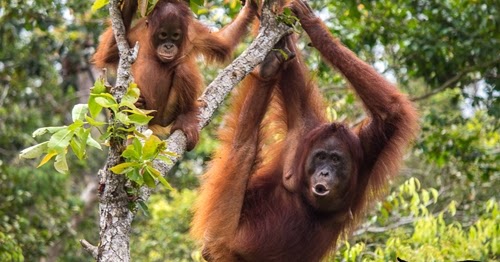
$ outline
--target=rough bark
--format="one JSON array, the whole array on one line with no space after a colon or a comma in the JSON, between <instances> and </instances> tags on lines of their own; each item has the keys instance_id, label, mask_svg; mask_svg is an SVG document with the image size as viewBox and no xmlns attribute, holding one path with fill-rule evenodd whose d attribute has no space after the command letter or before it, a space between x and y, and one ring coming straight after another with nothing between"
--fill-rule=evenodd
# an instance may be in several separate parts
<instances>
[{"instance_id":1,"label":"rough bark","mask_svg":"<svg viewBox=\"0 0 500 262\"><path fill-rule=\"evenodd\" d=\"M81 241L83 247L98 261L130 261L129 242L129 235L134 214L129 209L128 196L125 188L127 180L125 176L115 174L108 169L121 162L121 156L124 146L124 141L120 139L111 139L108 154L107 161L103 169L99 170L98 175L99 184L100 240L99 246L95 247L91 245L86 241ZM111 0L109 4L109 8L112 24L120 55L120 59L117 71L117 78L115 86L111 89L111 93L119 102L126 92L129 85L133 80L130 70L132 63L136 60L138 49L138 44L131 50L126 40L124 23L121 18L121 12L119 6L119 0ZM115 121L113 116L110 121Z\"/></svg>"}]
</instances>

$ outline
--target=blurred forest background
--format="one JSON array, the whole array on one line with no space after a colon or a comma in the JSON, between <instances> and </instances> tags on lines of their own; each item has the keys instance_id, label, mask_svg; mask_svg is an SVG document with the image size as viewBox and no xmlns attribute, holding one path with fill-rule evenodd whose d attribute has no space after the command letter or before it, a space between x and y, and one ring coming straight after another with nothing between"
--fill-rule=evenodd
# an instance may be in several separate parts
<instances>
[{"instance_id":1,"label":"blurred forest background","mask_svg":"<svg viewBox=\"0 0 500 262\"><path fill-rule=\"evenodd\" d=\"M406 165L398 179L392 183L390 196L376 205L359 228L327 261L394 260L398 257L412 261L493 260L500 258L500 216L499 212L500 158L500 2L495 0L419 0L335 1L315 0L310 3L333 33L362 58L367 61L410 96L419 108L422 129L417 141L407 155ZM87 161L70 160L70 174L58 174L50 164L37 169L38 161L19 160L19 151L36 143L30 134L39 127L63 125L69 121L72 106L77 103L86 103L89 89L100 73L88 62L98 42L98 36L106 26L107 8L91 13L92 1L40 0L25 1L9 0L0 2L0 261L88 261L92 258L83 252L78 241L84 238L96 244L98 237L98 209L95 197L96 173L106 158L105 152L94 150L89 155ZM131 246L132 258L137 261L191 261L199 259L199 250L188 235L191 205L197 194L198 180L217 145L215 133L221 122L224 106L218 116L202 133L201 143L180 162L169 176L169 181L177 189L170 192L161 187L149 201L150 216L138 215L133 227ZM342 78L323 63L316 51L308 47L305 35L301 45L313 76L322 88L332 120L359 120L363 113L352 92ZM240 9L239 0L213 0L208 2L197 17L216 28L228 23ZM201 64L207 85L220 68L206 68ZM241 44L239 53L247 47Z\"/></svg>"}]
</instances>

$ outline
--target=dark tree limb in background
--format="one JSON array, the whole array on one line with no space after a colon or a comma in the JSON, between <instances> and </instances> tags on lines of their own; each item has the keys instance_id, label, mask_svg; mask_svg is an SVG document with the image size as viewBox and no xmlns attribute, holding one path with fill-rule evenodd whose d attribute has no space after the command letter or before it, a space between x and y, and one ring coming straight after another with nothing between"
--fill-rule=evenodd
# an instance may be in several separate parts
<instances>
[{"instance_id":1,"label":"dark tree limb in background","mask_svg":"<svg viewBox=\"0 0 500 262\"><path fill-rule=\"evenodd\" d=\"M409 99L414 102L424 100L433 96L449 88L451 88L465 76L469 73L474 72L481 69L487 68L500 62L500 58L482 64L466 67L461 71L459 72L454 76L446 81L441 85L430 92L420 96Z\"/></svg>"},{"instance_id":2,"label":"dark tree limb in background","mask_svg":"<svg viewBox=\"0 0 500 262\"><path fill-rule=\"evenodd\" d=\"M124 141L111 141L106 166L98 172L100 188L99 202L100 214L100 243L98 247L93 246L85 240L81 241L82 246L98 261L115 261L126 262L130 261L129 235L131 228L131 224L135 214L129 208L129 200L125 190L127 181L125 176L113 174L109 169L119 163ZM277 21L276 16L271 10L271 5L276 1L266 1L261 17L261 25L258 36L246 50L217 76L215 80L208 86L200 99L204 104L200 111L200 129L206 126L210 121L215 111L234 87L263 60L265 56L282 36L291 33L291 28ZM131 65L137 56L138 46L131 50L126 40L124 27L119 6L119 0L110 0L109 7L113 30L116 38L120 55L120 61L118 67L116 85L111 89L111 93L119 102L126 92L129 84L133 80L130 71ZM179 161L186 149L186 136L179 130L172 134L168 141L168 150L177 154L176 158L172 159L174 163ZM157 160L155 164L165 177L172 166ZM141 200L146 201L150 197L150 188L142 187Z\"/></svg>"}]
</instances>

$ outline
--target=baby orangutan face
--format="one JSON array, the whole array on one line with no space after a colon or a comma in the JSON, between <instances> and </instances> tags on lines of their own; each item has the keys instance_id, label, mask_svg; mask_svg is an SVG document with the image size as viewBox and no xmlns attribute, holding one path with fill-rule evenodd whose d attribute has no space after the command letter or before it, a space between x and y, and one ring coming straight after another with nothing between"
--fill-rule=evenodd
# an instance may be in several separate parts
<instances>
[{"instance_id":1,"label":"baby orangutan face","mask_svg":"<svg viewBox=\"0 0 500 262\"><path fill-rule=\"evenodd\" d=\"M184 33L181 26L182 25L180 19L172 19L172 21L166 22L161 25L154 33L153 38L153 43L156 48L156 53L158 57L162 62L167 63L172 61L176 58L182 44Z\"/></svg>"}]
</instances>

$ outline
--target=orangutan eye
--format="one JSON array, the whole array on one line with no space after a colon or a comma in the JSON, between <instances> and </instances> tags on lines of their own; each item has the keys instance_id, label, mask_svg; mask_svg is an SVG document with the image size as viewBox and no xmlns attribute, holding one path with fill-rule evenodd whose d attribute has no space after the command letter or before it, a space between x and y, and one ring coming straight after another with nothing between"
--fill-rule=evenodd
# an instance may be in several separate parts
<instances>
[{"instance_id":1,"label":"orangutan eye","mask_svg":"<svg viewBox=\"0 0 500 262\"><path fill-rule=\"evenodd\" d=\"M180 39L180 33L175 33L172 35L172 39L174 40L176 40Z\"/></svg>"},{"instance_id":2,"label":"orangutan eye","mask_svg":"<svg viewBox=\"0 0 500 262\"><path fill-rule=\"evenodd\" d=\"M341 159L339 155L337 154L332 154L331 157L332 162L336 163L340 162Z\"/></svg>"},{"instance_id":3,"label":"orangutan eye","mask_svg":"<svg viewBox=\"0 0 500 262\"><path fill-rule=\"evenodd\" d=\"M160 32L159 37L159 38L163 40L164 38L165 40L168 36L169 35L165 32Z\"/></svg>"},{"instance_id":4,"label":"orangutan eye","mask_svg":"<svg viewBox=\"0 0 500 262\"><path fill-rule=\"evenodd\" d=\"M316 159L317 159L321 161L323 161L327 159L327 157L325 153L324 152L320 152L316 154Z\"/></svg>"}]
</instances>

